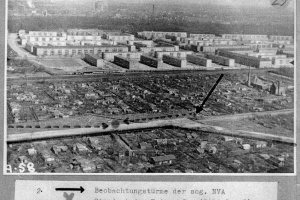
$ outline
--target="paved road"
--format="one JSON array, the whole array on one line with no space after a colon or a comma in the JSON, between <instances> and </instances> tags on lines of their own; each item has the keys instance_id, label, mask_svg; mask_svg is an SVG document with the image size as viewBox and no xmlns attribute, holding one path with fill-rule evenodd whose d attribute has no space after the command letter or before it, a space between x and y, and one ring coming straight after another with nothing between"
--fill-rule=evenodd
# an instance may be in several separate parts
<instances>
[{"instance_id":1,"label":"paved road","mask_svg":"<svg viewBox=\"0 0 300 200\"><path fill-rule=\"evenodd\" d=\"M30 133L25 133L8 135L7 140L8 143L15 142L20 142L38 140L42 140L52 138L76 136L91 135L97 134L99 135L112 132L118 131L119 134L121 130L122 131L130 131L143 129L147 128L151 128L170 127L170 126L189 129L207 132L213 134L225 135L235 137L252 138L250 139L267 140L276 141L290 144L294 144L294 139L289 137L275 135L257 132L244 131L240 130L229 130L225 128L214 126L202 124L185 118L177 118L179 119L167 120L159 120L148 122L143 123L121 124L119 126L115 127L111 125L104 129L103 127L97 128L82 128L61 130L49 131L45 131Z\"/></svg>"},{"instance_id":2,"label":"paved road","mask_svg":"<svg viewBox=\"0 0 300 200\"><path fill-rule=\"evenodd\" d=\"M8 36L8 40L7 42L10 47L18 54L20 58L35 59L36 57L28 52L20 46L17 42L18 37L16 33L9 33Z\"/></svg>"},{"instance_id":3,"label":"paved road","mask_svg":"<svg viewBox=\"0 0 300 200\"><path fill-rule=\"evenodd\" d=\"M138 72L134 71L128 71L124 73L105 73L101 74L83 75L57 75L45 78L46 77L31 77L27 79L13 78L8 78L7 81L12 83L16 83L32 81L33 82L40 81L41 79L49 81L64 81L68 80L73 81L83 81L81 80L90 81L98 81L102 78L116 79L129 78L135 78L133 79L152 76L155 77L159 77L167 75L169 76L194 75L202 74L211 75L227 74L242 73L248 73L248 70L244 69L232 69L230 70L194 70L181 70L159 71L154 71L150 72L140 71ZM252 73L256 72L257 73L263 73L272 70L277 70L275 69L268 69L264 68L262 69L254 69L253 68Z\"/></svg>"}]
</instances>

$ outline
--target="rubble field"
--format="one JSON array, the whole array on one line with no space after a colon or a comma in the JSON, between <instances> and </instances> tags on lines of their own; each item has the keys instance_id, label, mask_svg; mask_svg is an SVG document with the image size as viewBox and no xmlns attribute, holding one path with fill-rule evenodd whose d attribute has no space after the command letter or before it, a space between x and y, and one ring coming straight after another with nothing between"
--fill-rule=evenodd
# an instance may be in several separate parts
<instances>
[{"instance_id":1,"label":"rubble field","mask_svg":"<svg viewBox=\"0 0 300 200\"><path fill-rule=\"evenodd\" d=\"M88 82L74 81L62 81L52 82L42 81L31 83L15 84L12 82L7 85L7 100L8 126L12 125L20 127L35 124L55 123L58 121L68 126L74 125L82 116L92 115L110 119L116 117L123 117L145 115L149 116L159 114L194 112L195 106L201 104L210 89L220 75L205 75L198 72L193 75L167 75L158 77L149 75L135 78L123 77L119 79L108 79L105 81L92 81ZM281 88L285 88L285 93L282 95L271 94L270 88L273 82L278 82L278 77L267 73L251 74L250 81L259 80L259 83L248 85L247 83L248 75L240 73L226 74L219 84L206 104L204 109L197 117L200 119L209 116L215 116L241 113L271 111L285 109L294 107L294 90L293 81L286 79L280 79ZM263 84L261 88L259 84Z\"/></svg>"},{"instance_id":2,"label":"rubble field","mask_svg":"<svg viewBox=\"0 0 300 200\"><path fill-rule=\"evenodd\" d=\"M104 135L85 137L78 137L9 144L7 154L8 165L13 169L11 172L19 172L20 163L33 163L34 168L36 173L152 173L247 173L286 172L291 173L294 171L293 166L293 146L267 141L261 141L223 136L219 136L199 131L174 128L157 128L159 129L140 130L128 132L117 132ZM29 172L27 169L24 173Z\"/></svg>"}]
</instances>

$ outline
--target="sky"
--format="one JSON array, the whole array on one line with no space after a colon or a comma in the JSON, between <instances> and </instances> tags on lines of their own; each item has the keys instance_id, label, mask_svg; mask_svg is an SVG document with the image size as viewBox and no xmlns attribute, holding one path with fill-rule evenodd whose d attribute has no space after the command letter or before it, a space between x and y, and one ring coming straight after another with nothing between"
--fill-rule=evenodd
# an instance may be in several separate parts
<instances>
[{"instance_id":1,"label":"sky","mask_svg":"<svg viewBox=\"0 0 300 200\"><path fill-rule=\"evenodd\" d=\"M175 3L173 2L180 3L180 2L187 3L191 3L202 4L202 3L209 4L222 5L239 6L237 7L243 6L247 6L266 7L271 7L271 2L276 0L113 0L113 1L132 2L145 2L149 3L153 2L156 3L160 2ZM293 1L295 0L287 0L290 1L289 5L290 7L293 6Z\"/></svg>"},{"instance_id":2,"label":"sky","mask_svg":"<svg viewBox=\"0 0 300 200\"><path fill-rule=\"evenodd\" d=\"M155 4L164 3L168 3L172 4L176 3L183 3L185 4L190 3L201 4L222 5L226 5L234 7L247 7L251 6L256 7L262 7L267 8L267 7L271 8L271 2L276 1L277 0L107 0L106 0L108 3L113 2L118 2L139 3L157 3ZM73 2L80 1L81 3L86 2L94 2L97 0L48 0L53 2L58 1L66 1ZM278 0L277 1L290 1L288 5L289 9L294 7L294 1L297 1L295 0ZM34 1L40 1L38 0L31 0Z\"/></svg>"}]
</instances>

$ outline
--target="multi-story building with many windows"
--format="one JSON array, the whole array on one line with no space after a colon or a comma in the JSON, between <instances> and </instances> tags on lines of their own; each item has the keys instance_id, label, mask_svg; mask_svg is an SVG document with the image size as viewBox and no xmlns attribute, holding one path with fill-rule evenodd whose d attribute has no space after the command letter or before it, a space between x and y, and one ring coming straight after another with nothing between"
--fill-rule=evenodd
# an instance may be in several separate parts
<instances>
[{"instance_id":1,"label":"multi-story building with many windows","mask_svg":"<svg viewBox=\"0 0 300 200\"><path fill-rule=\"evenodd\" d=\"M64 46L60 47L56 46L34 46L33 49L33 54L37 56L47 57L48 56L75 56L80 57L85 55L86 54L100 54L103 52L128 52L128 47L122 46Z\"/></svg>"}]
</instances>

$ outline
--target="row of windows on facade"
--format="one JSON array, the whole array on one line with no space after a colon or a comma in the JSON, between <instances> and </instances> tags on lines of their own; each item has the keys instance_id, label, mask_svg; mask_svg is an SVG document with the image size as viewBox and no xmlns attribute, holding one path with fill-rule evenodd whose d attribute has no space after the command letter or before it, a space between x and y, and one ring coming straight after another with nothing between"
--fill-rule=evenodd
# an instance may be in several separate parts
<instances>
[{"instance_id":1,"label":"row of windows on facade","mask_svg":"<svg viewBox=\"0 0 300 200\"><path fill-rule=\"evenodd\" d=\"M58 33L44 32L30 32L29 35L37 36L35 35L42 36L56 36L57 34Z\"/></svg>"},{"instance_id":2,"label":"row of windows on facade","mask_svg":"<svg viewBox=\"0 0 300 200\"><path fill-rule=\"evenodd\" d=\"M265 35L224 35L226 39L227 38L252 38L252 39L259 38L266 38L269 36ZM290 36L270 36L270 39L281 40L290 40L293 38Z\"/></svg>"},{"instance_id":3,"label":"row of windows on facade","mask_svg":"<svg viewBox=\"0 0 300 200\"><path fill-rule=\"evenodd\" d=\"M155 33L149 32L151 33L141 33L141 35L144 35L150 37L148 36L153 36L162 37L166 35L174 36L181 37L187 35L184 33Z\"/></svg>"},{"instance_id":4,"label":"row of windows on facade","mask_svg":"<svg viewBox=\"0 0 300 200\"><path fill-rule=\"evenodd\" d=\"M289 40L293 38L290 36L271 36L271 39L282 40Z\"/></svg>"},{"instance_id":5,"label":"row of windows on facade","mask_svg":"<svg viewBox=\"0 0 300 200\"><path fill-rule=\"evenodd\" d=\"M119 53L118 56L130 58L136 56L137 57L141 54L134 54L128 53L125 55L121 53Z\"/></svg>"},{"instance_id":6,"label":"row of windows on facade","mask_svg":"<svg viewBox=\"0 0 300 200\"><path fill-rule=\"evenodd\" d=\"M131 38L129 37L111 37L108 39L117 40L128 40ZM60 41L61 39L64 40L67 38L57 37L49 37L49 41L57 41L55 40ZM103 39L98 37L89 38L83 37L79 39L83 40L90 39L96 40L99 39ZM35 37L35 41L39 41L39 37ZM46 41L46 38L42 37L42 39L41 37L42 41ZM68 38L72 40L76 39L73 37Z\"/></svg>"},{"instance_id":7,"label":"row of windows on facade","mask_svg":"<svg viewBox=\"0 0 300 200\"><path fill-rule=\"evenodd\" d=\"M61 39L59 37L55 38L56 37L53 38L49 37L49 41L63 41L64 40L64 38L62 38L63 40L59 40ZM37 38L36 36L35 41L40 41L38 37ZM42 41L46 41L46 38L42 38Z\"/></svg>"},{"instance_id":8,"label":"row of windows on facade","mask_svg":"<svg viewBox=\"0 0 300 200\"><path fill-rule=\"evenodd\" d=\"M94 50L83 50L85 51L79 50L75 50L69 51L71 50L65 50L65 55L69 55L70 51L73 54L82 54L84 51L84 54L89 54L87 53L94 54ZM121 49L113 49L110 51L109 49L103 50L103 51L99 49L97 52L99 53L106 52L123 52L123 50ZM43 55L48 55L49 50L44 50ZM50 55L54 55L56 51L52 50L50 51ZM58 50L57 53L58 55L62 55L62 50Z\"/></svg>"},{"instance_id":9,"label":"row of windows on facade","mask_svg":"<svg viewBox=\"0 0 300 200\"><path fill-rule=\"evenodd\" d=\"M128 40L132 37L130 36L108 36L109 39L116 40L116 39L121 40Z\"/></svg>"},{"instance_id":10,"label":"row of windows on facade","mask_svg":"<svg viewBox=\"0 0 300 200\"><path fill-rule=\"evenodd\" d=\"M157 47L159 48L155 47L154 48L152 47L141 47L140 50L143 51L150 49L150 51L154 51L152 52L159 51L176 51L174 47L164 48Z\"/></svg>"},{"instance_id":11,"label":"row of windows on facade","mask_svg":"<svg viewBox=\"0 0 300 200\"><path fill-rule=\"evenodd\" d=\"M187 54L185 53L177 52L179 53L170 52L169 55L172 56L176 56L177 54L177 57L182 57L180 56ZM160 53L161 56L165 54L166 53L162 53L161 55ZM159 53L157 54L159 55Z\"/></svg>"},{"instance_id":12,"label":"row of windows on facade","mask_svg":"<svg viewBox=\"0 0 300 200\"><path fill-rule=\"evenodd\" d=\"M227 37L225 36L230 37L249 37L253 38L258 37L267 37L267 35L254 35L240 34L225 34L221 35L223 36Z\"/></svg>"}]
</instances>

